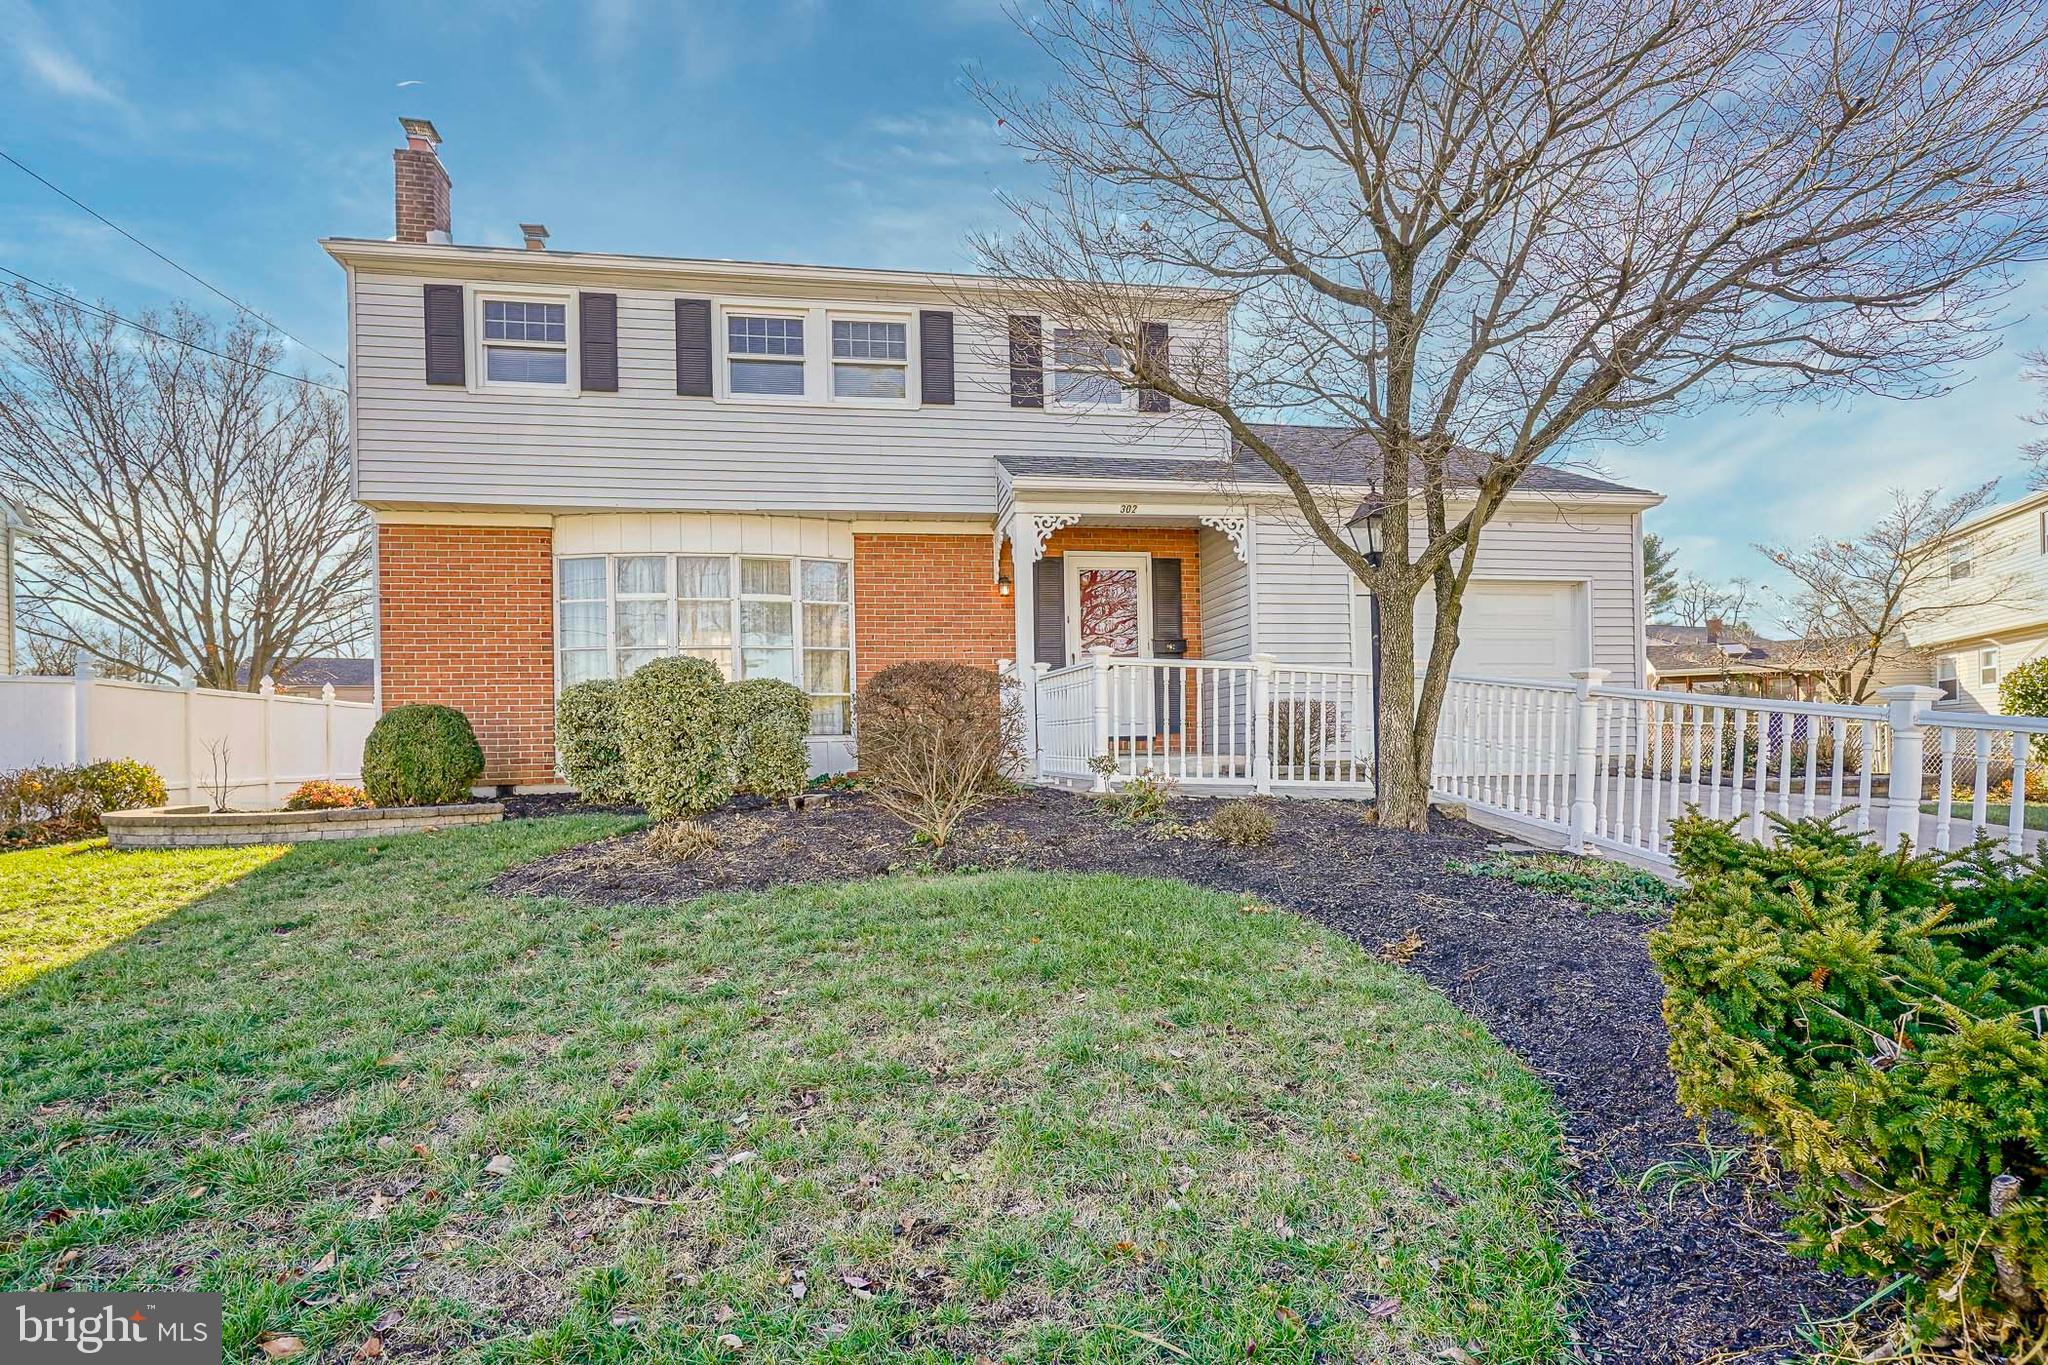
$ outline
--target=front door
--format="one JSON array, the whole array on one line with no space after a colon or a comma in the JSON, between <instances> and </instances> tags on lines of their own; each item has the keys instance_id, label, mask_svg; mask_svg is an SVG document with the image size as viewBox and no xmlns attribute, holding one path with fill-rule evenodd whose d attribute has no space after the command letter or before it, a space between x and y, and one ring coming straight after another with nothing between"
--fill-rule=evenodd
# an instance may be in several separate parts
<instances>
[{"instance_id":1,"label":"front door","mask_svg":"<svg viewBox=\"0 0 2048 1365\"><path fill-rule=\"evenodd\" d=\"M1115 655L1133 657L1147 653L1152 636L1150 558L1144 554L1068 553L1064 557L1066 616L1066 645L1069 664L1086 661L1095 647L1107 644Z\"/></svg>"}]
</instances>

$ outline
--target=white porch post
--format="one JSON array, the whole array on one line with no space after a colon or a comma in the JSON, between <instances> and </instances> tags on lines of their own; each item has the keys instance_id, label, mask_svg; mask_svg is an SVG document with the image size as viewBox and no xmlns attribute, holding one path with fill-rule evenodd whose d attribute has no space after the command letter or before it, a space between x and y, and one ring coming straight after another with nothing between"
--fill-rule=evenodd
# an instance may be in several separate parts
<instances>
[{"instance_id":1,"label":"white porch post","mask_svg":"<svg viewBox=\"0 0 2048 1365\"><path fill-rule=\"evenodd\" d=\"M1920 711L1930 708L1941 695L1938 688L1916 685L1900 685L1879 690L1875 696L1887 705L1890 734L1890 764L1883 847L1895 849L1918 834L1924 777L1924 738L1917 717ZM2015 784L2015 795L2023 789L2024 773Z\"/></svg>"},{"instance_id":2,"label":"white porch post","mask_svg":"<svg viewBox=\"0 0 2048 1365\"><path fill-rule=\"evenodd\" d=\"M1110 680L1111 659L1114 651L1108 645L1096 645L1089 651L1092 658L1091 690L1093 723L1094 792L1107 792L1109 787L1107 770L1110 764L1102 761L1112 756Z\"/></svg>"},{"instance_id":3,"label":"white porch post","mask_svg":"<svg viewBox=\"0 0 2048 1365\"><path fill-rule=\"evenodd\" d=\"M999 529L997 549L998 572L1000 564L1000 536L1007 534L1011 545L1011 571L1015 629L1015 654L1021 674L1025 667L1038 657L1033 634L1036 543L1029 531L1019 535L1019 526L1029 524L1013 512L1008 527ZM1026 750L1030 757L1029 774L1035 781L1041 774L1038 760L1037 673L1020 688L1020 713Z\"/></svg>"},{"instance_id":4,"label":"white porch post","mask_svg":"<svg viewBox=\"0 0 2048 1365\"><path fill-rule=\"evenodd\" d=\"M1567 848L1574 852L1585 852L1597 823L1597 810L1593 798L1597 758L1597 704L1590 694L1610 677L1610 670L1594 668L1572 671L1570 675L1576 683L1576 705L1574 709L1574 767L1567 841Z\"/></svg>"},{"instance_id":5,"label":"white porch post","mask_svg":"<svg viewBox=\"0 0 2048 1365\"><path fill-rule=\"evenodd\" d=\"M1253 680L1251 716L1252 740L1252 774L1256 792L1262 795L1271 794L1273 765L1272 748L1273 719L1270 698L1272 672L1276 661L1274 654L1258 653L1254 655L1255 670Z\"/></svg>"}]
</instances>

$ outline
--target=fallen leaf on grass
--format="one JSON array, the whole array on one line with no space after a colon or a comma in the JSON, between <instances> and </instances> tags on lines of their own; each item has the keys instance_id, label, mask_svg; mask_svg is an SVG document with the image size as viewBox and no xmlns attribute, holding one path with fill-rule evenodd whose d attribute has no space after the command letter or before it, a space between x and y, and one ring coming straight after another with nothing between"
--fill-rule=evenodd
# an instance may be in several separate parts
<instances>
[{"instance_id":1,"label":"fallen leaf on grass","mask_svg":"<svg viewBox=\"0 0 2048 1365\"><path fill-rule=\"evenodd\" d=\"M501 1153L491 1158L486 1164L484 1169L487 1174L501 1177L510 1175L515 1167L514 1159L508 1154Z\"/></svg>"},{"instance_id":2,"label":"fallen leaf on grass","mask_svg":"<svg viewBox=\"0 0 2048 1365\"><path fill-rule=\"evenodd\" d=\"M381 1357L386 1353L380 1336L370 1335L357 1349L353 1354L352 1358L357 1360L372 1359Z\"/></svg>"},{"instance_id":3,"label":"fallen leaf on grass","mask_svg":"<svg viewBox=\"0 0 2048 1365\"><path fill-rule=\"evenodd\" d=\"M1401 1306L1400 1301L1392 1296L1374 1300L1368 1307L1368 1314L1376 1319L1387 1320L1397 1315Z\"/></svg>"},{"instance_id":4,"label":"fallen leaf on grass","mask_svg":"<svg viewBox=\"0 0 2048 1365\"><path fill-rule=\"evenodd\" d=\"M336 1252L330 1251L313 1264L307 1273L317 1275L334 1269L337 1263Z\"/></svg>"},{"instance_id":5,"label":"fallen leaf on grass","mask_svg":"<svg viewBox=\"0 0 2048 1365\"><path fill-rule=\"evenodd\" d=\"M743 1339L736 1334L730 1333L720 1334L716 1343L722 1348L728 1350L737 1350L743 1347L744 1343Z\"/></svg>"},{"instance_id":6,"label":"fallen leaf on grass","mask_svg":"<svg viewBox=\"0 0 2048 1365\"><path fill-rule=\"evenodd\" d=\"M259 1347L266 1357L273 1360L289 1359L303 1353L306 1349L304 1344L298 1337L287 1335L273 1335L265 1333L259 1340Z\"/></svg>"},{"instance_id":7,"label":"fallen leaf on grass","mask_svg":"<svg viewBox=\"0 0 2048 1365\"><path fill-rule=\"evenodd\" d=\"M841 1277L843 1282L856 1298L866 1301L876 1297L871 1280L864 1276L856 1274L846 1274Z\"/></svg>"}]
</instances>

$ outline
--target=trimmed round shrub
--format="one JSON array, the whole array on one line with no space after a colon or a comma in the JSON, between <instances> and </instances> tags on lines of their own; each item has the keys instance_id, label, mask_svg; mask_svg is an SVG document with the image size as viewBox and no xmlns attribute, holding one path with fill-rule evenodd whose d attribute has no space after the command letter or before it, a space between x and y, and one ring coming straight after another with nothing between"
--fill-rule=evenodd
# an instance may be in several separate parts
<instances>
[{"instance_id":1,"label":"trimmed round shrub","mask_svg":"<svg viewBox=\"0 0 2048 1365\"><path fill-rule=\"evenodd\" d=\"M373 804L368 794L361 788L342 783L319 779L313 779L301 784L286 799L283 809L291 811L367 808Z\"/></svg>"},{"instance_id":2,"label":"trimmed round shrub","mask_svg":"<svg viewBox=\"0 0 2048 1365\"><path fill-rule=\"evenodd\" d=\"M556 740L564 775L585 801L603 803L625 802L633 798L623 751L619 713L619 682L600 678L564 688L556 704Z\"/></svg>"},{"instance_id":3,"label":"trimmed round shrub","mask_svg":"<svg viewBox=\"0 0 2048 1365\"><path fill-rule=\"evenodd\" d=\"M1265 803L1247 799L1233 802L1218 809L1206 823L1211 836L1228 846L1241 848L1258 847L1270 843L1275 831L1275 817Z\"/></svg>"},{"instance_id":4,"label":"trimmed round shrub","mask_svg":"<svg viewBox=\"0 0 2048 1365\"><path fill-rule=\"evenodd\" d=\"M629 788L652 816L661 820L695 816L723 804L733 793L733 775L722 696L725 684L718 669L706 660L676 657L655 659L643 665L618 686L619 733Z\"/></svg>"},{"instance_id":5,"label":"trimmed round shrub","mask_svg":"<svg viewBox=\"0 0 2048 1365\"><path fill-rule=\"evenodd\" d=\"M150 765L131 759L99 761L86 766L77 774L82 797L94 816L103 812L158 807L167 802L167 790L159 774Z\"/></svg>"},{"instance_id":6,"label":"trimmed round shrub","mask_svg":"<svg viewBox=\"0 0 2048 1365\"><path fill-rule=\"evenodd\" d=\"M878 802L909 825L919 840L942 847L966 815L1013 789L1007 774L1022 754L1021 714L1013 683L992 671L958 663L911 662L884 669L860 692L856 704L860 773Z\"/></svg>"},{"instance_id":7,"label":"trimmed round shrub","mask_svg":"<svg viewBox=\"0 0 2048 1365\"><path fill-rule=\"evenodd\" d=\"M722 700L737 791L773 799L790 799L802 791L809 777L809 756L806 742L811 705L802 690L785 681L763 678L739 681L725 686Z\"/></svg>"},{"instance_id":8,"label":"trimmed round shrub","mask_svg":"<svg viewBox=\"0 0 2048 1365\"><path fill-rule=\"evenodd\" d=\"M465 801L484 770L484 756L466 715L452 707L429 704L399 706L381 715L364 743L362 774L364 787L378 806L419 806L449 804Z\"/></svg>"},{"instance_id":9,"label":"trimmed round shrub","mask_svg":"<svg viewBox=\"0 0 2048 1365\"><path fill-rule=\"evenodd\" d=\"M2005 673L1999 687L2000 708L2003 714L2034 717L2048 716L2048 656L2021 664Z\"/></svg>"}]
</instances>

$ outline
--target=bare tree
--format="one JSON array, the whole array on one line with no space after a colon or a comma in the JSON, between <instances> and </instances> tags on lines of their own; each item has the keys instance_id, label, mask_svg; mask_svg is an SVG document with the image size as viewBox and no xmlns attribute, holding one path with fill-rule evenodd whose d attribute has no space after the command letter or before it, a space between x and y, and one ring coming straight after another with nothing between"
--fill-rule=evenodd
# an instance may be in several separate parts
<instances>
[{"instance_id":1,"label":"bare tree","mask_svg":"<svg viewBox=\"0 0 2048 1365\"><path fill-rule=\"evenodd\" d=\"M1989 505L1996 487L1995 481L1946 499L1938 488L1910 494L1894 489L1894 506L1855 539L1817 538L1804 548L1756 546L1795 582L1788 621L1798 638L1772 650L1771 671L1816 676L1830 699L1854 704L1866 701L1886 669L1913 657L1908 638L1914 627L1950 613L1993 604L2011 592L2012 576L2001 571L1993 552L1955 554L1955 531Z\"/></svg>"},{"instance_id":2,"label":"bare tree","mask_svg":"<svg viewBox=\"0 0 2048 1365\"><path fill-rule=\"evenodd\" d=\"M1596 439L1646 438L1654 418L1693 404L1853 392L1918 397L1943 390L1957 364L1991 350L1997 303L2047 245L2047 22L2036 0L1668 0L1622 6L1546 0L1047 0L1027 28L1057 69L1042 98L989 84L980 93L1016 145L1047 170L1047 193L1020 203L1012 230L977 243L985 268L1048 315L1101 338L1104 372L1220 418L1237 445L1284 482L1313 536L1382 602L1382 818L1420 827L1437 719L1458 637L1461 602L1486 525L1530 468ZM1147 344L1148 286L1212 287L1236 302L1228 356ZM1360 430L1354 474L1315 483L1253 428L1254 414L1297 413ZM1382 562L1370 565L1341 530L1364 488L1391 507ZM1436 632L1419 684L1412 607L1421 591L1434 595Z\"/></svg>"},{"instance_id":3,"label":"bare tree","mask_svg":"<svg viewBox=\"0 0 2048 1365\"><path fill-rule=\"evenodd\" d=\"M1672 623L1692 627L1702 627L1717 619L1730 628L1747 631L1751 629L1749 618L1758 596L1754 582L1739 576L1724 583L1718 583L1690 573L1673 586L1665 614Z\"/></svg>"},{"instance_id":4,"label":"bare tree","mask_svg":"<svg viewBox=\"0 0 2048 1365\"><path fill-rule=\"evenodd\" d=\"M139 669L159 679L190 672L207 686L231 689L348 643L362 632L370 555L367 522L350 493L345 411L341 395L277 373L278 346L247 321L224 330L183 306L141 319L154 335L122 333L111 318L17 289L0 295L0 479L39 527L21 554L24 593L41 605L31 625L43 638L119 669Z\"/></svg>"},{"instance_id":5,"label":"bare tree","mask_svg":"<svg viewBox=\"0 0 2048 1365\"><path fill-rule=\"evenodd\" d=\"M42 612L25 613L22 624L27 648L26 671L29 675L68 676L75 673L80 662L90 663L100 677L139 681L162 676L169 666L160 656L155 656L133 632L117 630L92 622L44 623ZM89 646L78 643L81 639L90 641Z\"/></svg>"}]
</instances>

